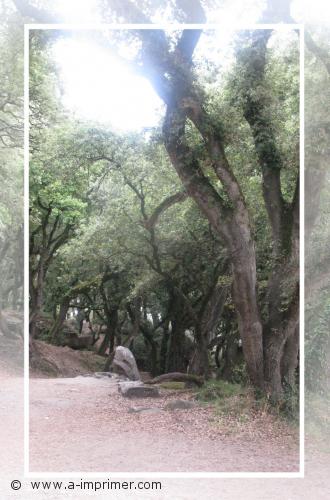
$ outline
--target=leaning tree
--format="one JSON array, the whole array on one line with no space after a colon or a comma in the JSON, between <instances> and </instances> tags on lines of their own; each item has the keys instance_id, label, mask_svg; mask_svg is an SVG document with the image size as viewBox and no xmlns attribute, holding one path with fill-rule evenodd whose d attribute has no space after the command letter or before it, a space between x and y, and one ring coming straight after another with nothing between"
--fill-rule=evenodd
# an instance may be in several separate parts
<instances>
[{"instance_id":1,"label":"leaning tree","mask_svg":"<svg viewBox=\"0 0 330 500\"><path fill-rule=\"evenodd\" d=\"M267 42L271 34L270 30L261 30L251 33L245 51L239 55L239 63L244 71L244 79L241 90L244 97L244 115L251 129L261 173L264 203L267 210L272 237L272 271L269 277L266 297L268 308L266 316L262 318L258 299L256 266L256 246L248 206L239 181L228 159L224 142L220 117L214 117L207 107L205 97L194 71L193 53L201 37L201 30L184 30L173 48L173 41L161 30L141 30L136 32L141 42L140 69L149 79L158 94L167 106L163 127L163 139L167 153L187 192L195 201L225 245L231 263L233 280L233 295L248 373L254 385L270 393L275 401L281 396L284 378L296 368L298 339L297 332L299 313L298 257L299 219L299 198L298 155L292 165L295 176L295 186L290 197L284 195L281 186L281 174L285 160L280 153L275 134L269 104L269 96L265 90L265 69L267 57ZM191 147L187 132L188 124L193 126L200 135L205 153L222 189L218 189L203 169L195 148ZM201 10L197 21L205 21Z\"/></svg>"}]
</instances>

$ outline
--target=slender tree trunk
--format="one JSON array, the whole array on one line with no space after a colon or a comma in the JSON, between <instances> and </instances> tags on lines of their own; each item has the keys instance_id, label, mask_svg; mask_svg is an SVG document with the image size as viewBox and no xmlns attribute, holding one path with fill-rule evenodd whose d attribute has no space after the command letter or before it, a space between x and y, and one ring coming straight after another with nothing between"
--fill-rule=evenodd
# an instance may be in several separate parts
<instances>
[{"instance_id":1,"label":"slender tree trunk","mask_svg":"<svg viewBox=\"0 0 330 500\"><path fill-rule=\"evenodd\" d=\"M99 349L98 354L103 355L105 354L107 349L109 348L109 354L111 354L114 350L115 341L116 333L118 322L118 309L112 309L108 312L106 312L107 322L107 329L103 340Z\"/></svg>"},{"instance_id":2,"label":"slender tree trunk","mask_svg":"<svg viewBox=\"0 0 330 500\"><path fill-rule=\"evenodd\" d=\"M29 327L30 325L30 336L34 339L38 332L36 323L39 316L42 310L43 304L43 300L44 282L46 271L44 262L44 258L41 254L40 259L36 273L35 280L30 274L30 285L31 305Z\"/></svg>"},{"instance_id":3,"label":"slender tree trunk","mask_svg":"<svg viewBox=\"0 0 330 500\"><path fill-rule=\"evenodd\" d=\"M70 298L65 297L61 303L60 306L59 313L51 329L50 334L51 341L55 344L60 330L66 317L69 308L70 302Z\"/></svg>"},{"instance_id":4,"label":"slender tree trunk","mask_svg":"<svg viewBox=\"0 0 330 500\"><path fill-rule=\"evenodd\" d=\"M168 348L169 340L170 336L169 325L169 321L167 320L164 325L163 332L163 334L160 349L160 373L165 373L166 371L166 367Z\"/></svg>"},{"instance_id":5,"label":"slender tree trunk","mask_svg":"<svg viewBox=\"0 0 330 500\"><path fill-rule=\"evenodd\" d=\"M139 326L143 336L146 342L150 347L151 368L151 372L154 376L159 373L158 366L158 345L153 336L154 331L150 331L150 324L148 320L143 320L140 324Z\"/></svg>"},{"instance_id":6,"label":"slender tree trunk","mask_svg":"<svg viewBox=\"0 0 330 500\"><path fill-rule=\"evenodd\" d=\"M169 347L168 351L167 366L166 372L187 372L187 364L185 360L185 351L184 347L185 341L185 327L180 320L180 318L176 318L171 321L172 328L170 332Z\"/></svg>"}]
</instances>

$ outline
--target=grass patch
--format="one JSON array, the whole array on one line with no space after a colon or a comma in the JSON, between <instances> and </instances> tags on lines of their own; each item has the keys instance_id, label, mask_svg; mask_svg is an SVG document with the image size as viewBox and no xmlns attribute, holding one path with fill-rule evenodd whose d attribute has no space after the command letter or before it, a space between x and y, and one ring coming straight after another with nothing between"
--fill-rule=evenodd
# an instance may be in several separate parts
<instances>
[{"instance_id":1,"label":"grass patch","mask_svg":"<svg viewBox=\"0 0 330 500\"><path fill-rule=\"evenodd\" d=\"M234 434L246 425L253 420L254 400L252 388L243 386L237 383L232 383L221 380L211 380L206 382L202 388L196 390L195 398L202 403L211 403L214 410L214 421L215 425L219 426L228 434Z\"/></svg>"},{"instance_id":2,"label":"grass patch","mask_svg":"<svg viewBox=\"0 0 330 500\"><path fill-rule=\"evenodd\" d=\"M205 383L201 388L197 390L195 396L197 400L207 402L218 402L231 397L235 396L239 396L243 395L247 391L239 384L231 383L221 380L210 380Z\"/></svg>"},{"instance_id":3,"label":"grass patch","mask_svg":"<svg viewBox=\"0 0 330 500\"><path fill-rule=\"evenodd\" d=\"M214 426L219 429L225 435L246 436L250 439L258 439L265 440L267 436L276 440L296 440L297 435L297 429L273 411L269 401L266 397L256 398L255 389L250 385L235 383L231 383L221 380L209 380L200 388L195 390L195 399L202 403L212 405L213 413L212 421Z\"/></svg>"},{"instance_id":4,"label":"grass patch","mask_svg":"<svg viewBox=\"0 0 330 500\"><path fill-rule=\"evenodd\" d=\"M296 402L293 410L289 405L289 395L288 401L284 400L278 405L272 405L270 401L264 396L256 397L256 390L251 386L227 382L223 380L209 380L200 388L195 390L195 399L203 403L211 403L219 420L229 418L234 421L239 425L254 419L268 416L282 422L286 425L290 425L291 428L295 428L299 422L296 411Z\"/></svg>"}]
</instances>

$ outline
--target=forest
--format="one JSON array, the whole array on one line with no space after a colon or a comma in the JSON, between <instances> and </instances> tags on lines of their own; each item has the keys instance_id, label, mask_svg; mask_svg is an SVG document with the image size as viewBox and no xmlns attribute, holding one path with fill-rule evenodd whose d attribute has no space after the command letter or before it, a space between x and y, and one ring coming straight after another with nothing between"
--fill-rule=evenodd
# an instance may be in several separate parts
<instances>
[{"instance_id":1,"label":"forest","mask_svg":"<svg viewBox=\"0 0 330 500\"><path fill-rule=\"evenodd\" d=\"M293 31L254 30L236 33L225 54L217 44L216 31L188 29L169 33L155 29L96 34L109 42L110 50L119 52L130 46L131 56L124 62L149 81L161 100L158 125L131 132L74 117L61 102L60 73L52 56L52 47L58 38L70 35L32 29L30 36L30 238L31 353L33 361L33 340L40 335L55 344L63 343L63 324L69 311L75 311L78 323L86 320L94 342L101 338L98 353L110 357L117 345L128 346L147 370L156 375L172 372L190 373L208 378L214 373L231 381L247 380L277 403L285 390L294 390L298 381L299 306L299 36ZM42 326L44 313L49 319L46 329Z\"/></svg>"}]
</instances>

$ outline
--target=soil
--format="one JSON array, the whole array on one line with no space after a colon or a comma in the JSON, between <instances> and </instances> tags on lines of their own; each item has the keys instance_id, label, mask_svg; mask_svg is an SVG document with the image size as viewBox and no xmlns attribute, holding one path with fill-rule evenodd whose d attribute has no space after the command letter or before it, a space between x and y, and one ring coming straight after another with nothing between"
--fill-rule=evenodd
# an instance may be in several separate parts
<instances>
[{"instance_id":1,"label":"soil","mask_svg":"<svg viewBox=\"0 0 330 500\"><path fill-rule=\"evenodd\" d=\"M212 406L199 405L185 410L170 410L164 409L169 402L178 398L178 392L160 389L161 398L128 399L118 394L117 380L80 376L75 378L57 379L32 379L30 383L30 468L34 471L52 471L61 472L71 470L86 472L171 471L175 472L206 471L214 472L241 471L248 472L281 471L290 472L299 470L298 447L295 433L287 425L279 423L267 414L260 415L231 432L232 422L220 421ZM189 399L193 396L190 391L180 392L179 399Z\"/></svg>"},{"instance_id":2,"label":"soil","mask_svg":"<svg viewBox=\"0 0 330 500\"><path fill-rule=\"evenodd\" d=\"M105 358L100 356L93 352L88 350L75 350L68 347L55 346L39 340L34 342L38 354L38 358L30 372L30 376L33 378L38 377L46 378L51 377L74 377L80 374L87 373L92 373L96 371L102 371L105 363Z\"/></svg>"}]
</instances>

